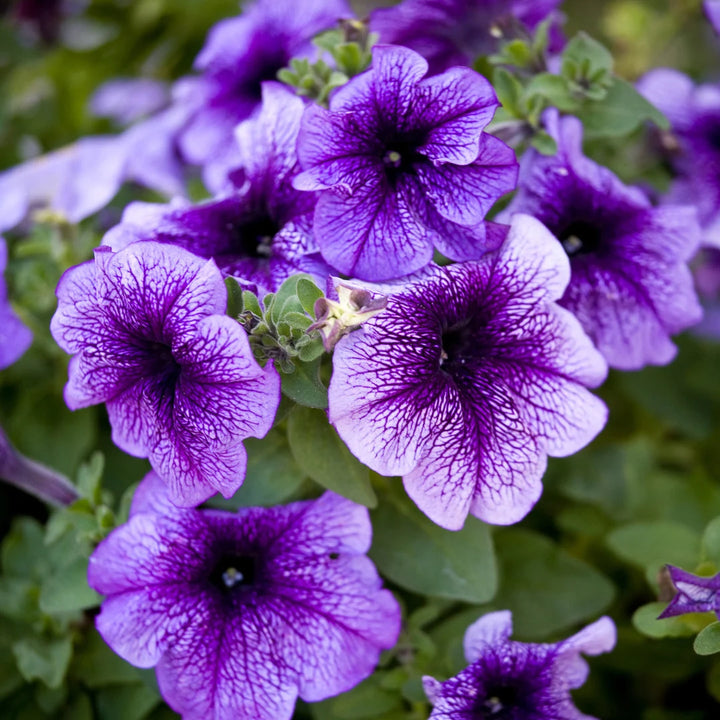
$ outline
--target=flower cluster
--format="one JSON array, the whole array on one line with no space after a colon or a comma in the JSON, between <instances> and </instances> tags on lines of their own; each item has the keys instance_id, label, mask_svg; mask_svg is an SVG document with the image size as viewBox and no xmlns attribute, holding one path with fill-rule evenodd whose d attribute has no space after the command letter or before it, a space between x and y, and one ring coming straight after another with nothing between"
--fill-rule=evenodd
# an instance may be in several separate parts
<instances>
[{"instance_id":1,"label":"flower cluster","mask_svg":"<svg viewBox=\"0 0 720 720\"><path fill-rule=\"evenodd\" d=\"M456 540L484 523L508 525L522 521L540 499L549 458L573 456L594 440L608 421L608 407L595 393L609 372L669 364L678 351L671 337L700 323L702 313L689 264L703 243L720 247L720 90L661 69L643 78L638 88L667 114L673 128L656 134L675 174L669 194L651 197L583 153L583 119L569 115L558 89L571 65L579 112L630 86L615 77L603 52L582 36L560 64L549 56L562 46L556 0L410 0L372 12L367 24L353 20L346 0L253 0L241 15L216 24L194 64L199 74L169 84L115 81L94 97L93 109L128 126L116 137L94 137L0 175L0 232L22 229L41 205L76 223L108 204L127 179L168 195L164 202L132 201L113 228L105 225L93 259L65 270L57 286L51 336L70 357L64 399L70 410L105 404L115 446L153 467L134 494L129 520L108 532L89 558L89 585L105 597L95 626L110 647L133 666L156 669L160 693L185 720L290 720L298 698L313 703L349 690L368 677L401 636L402 608L367 556L373 538L369 511L349 498L388 503L391 483L404 486L393 499L437 533ZM582 656L610 651L616 642L613 622L604 616L567 640L539 645L513 641L511 612L504 609L481 617L464 636L468 667L447 681L423 678L432 720L584 718L569 695L587 679ZM247 452L270 433L285 452L277 483L292 466L301 475L288 504L258 507L234 496L252 475ZM346 59L325 104L278 82L278 70L314 52L322 63ZM701 578L670 568L678 594L662 616L718 609L718 578ZM8 252L0 237L0 370L21 357L32 337L10 308L3 276ZM321 459L296 448L297 437L322 434ZM416 659L402 648L384 660L401 676ZM517 133L501 134L499 95ZM496 65L494 83L472 68ZM308 478L339 492L313 493ZM338 480L333 464L342 460L351 471ZM343 19L335 46L325 33ZM19 455L8 451L6 466L20 467ZM717 3L705 3L709 18L718 20ZM499 136L531 141L511 148ZM536 103L537 86L554 89ZM197 201L200 176L208 193ZM65 485L57 497L77 498ZM507 67L517 57L518 77Z\"/></svg>"}]
</instances>

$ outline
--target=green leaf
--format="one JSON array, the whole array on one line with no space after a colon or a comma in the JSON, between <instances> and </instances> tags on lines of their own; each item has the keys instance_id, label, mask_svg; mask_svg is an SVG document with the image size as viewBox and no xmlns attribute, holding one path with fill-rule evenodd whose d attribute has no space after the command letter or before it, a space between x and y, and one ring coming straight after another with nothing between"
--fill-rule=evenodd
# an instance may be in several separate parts
<instances>
[{"instance_id":1,"label":"green leaf","mask_svg":"<svg viewBox=\"0 0 720 720\"><path fill-rule=\"evenodd\" d=\"M244 308L244 304L243 291L240 285L236 279L228 276L225 280L225 284L227 292L227 309L226 314L233 319L237 319Z\"/></svg>"},{"instance_id":2,"label":"green leaf","mask_svg":"<svg viewBox=\"0 0 720 720\"><path fill-rule=\"evenodd\" d=\"M671 522L659 521L631 523L617 528L608 535L606 541L611 550L620 558L647 571L649 577L653 577L666 563L685 567L695 567L700 557L700 537L696 532L684 525Z\"/></svg>"},{"instance_id":3,"label":"green leaf","mask_svg":"<svg viewBox=\"0 0 720 720\"><path fill-rule=\"evenodd\" d=\"M96 696L97 707L102 720L143 720L148 713L160 702L160 697L154 690L144 684L134 684L132 685L121 685L108 687L99 691Z\"/></svg>"},{"instance_id":4,"label":"green leaf","mask_svg":"<svg viewBox=\"0 0 720 720\"><path fill-rule=\"evenodd\" d=\"M298 406L291 411L288 420L288 439L291 451L300 468L311 478L324 487L365 506L374 507L378 504L369 479L369 470L356 459L350 452L329 423L324 411Z\"/></svg>"},{"instance_id":5,"label":"green leaf","mask_svg":"<svg viewBox=\"0 0 720 720\"><path fill-rule=\"evenodd\" d=\"M99 605L102 597L88 585L87 578L88 560L84 557L78 557L67 565L60 568L45 579L41 584L40 601L40 609L47 613L57 613L81 610Z\"/></svg>"},{"instance_id":6,"label":"green leaf","mask_svg":"<svg viewBox=\"0 0 720 720\"><path fill-rule=\"evenodd\" d=\"M297 295L306 313L314 318L314 306L316 301L324 295L322 291L314 282L307 278L303 277L297 282Z\"/></svg>"},{"instance_id":7,"label":"green leaf","mask_svg":"<svg viewBox=\"0 0 720 720\"><path fill-rule=\"evenodd\" d=\"M523 117L523 114L520 107L520 99L523 92L523 87L519 81L508 71L504 68L498 66L493 73L493 85L496 91L498 99L505 110L515 117Z\"/></svg>"},{"instance_id":8,"label":"green leaf","mask_svg":"<svg viewBox=\"0 0 720 720\"><path fill-rule=\"evenodd\" d=\"M540 73L532 78L525 89L522 97L526 99L536 95L545 99L547 105L555 107L564 112L572 112L576 110L579 104L577 100L572 97L567 80L561 76L549 73Z\"/></svg>"},{"instance_id":9,"label":"green leaf","mask_svg":"<svg viewBox=\"0 0 720 720\"><path fill-rule=\"evenodd\" d=\"M102 452L97 451L92 454L89 461L81 465L77 477L77 486L81 495L89 500L93 506L100 504L102 499L101 490L101 482L105 463L104 456Z\"/></svg>"},{"instance_id":10,"label":"green leaf","mask_svg":"<svg viewBox=\"0 0 720 720\"><path fill-rule=\"evenodd\" d=\"M698 631L694 623L689 622L686 617L682 616L658 619L659 615L666 609L668 603L654 602L642 606L636 610L632 617L632 622L636 629L644 635L654 638L675 637L690 637Z\"/></svg>"},{"instance_id":11,"label":"green leaf","mask_svg":"<svg viewBox=\"0 0 720 720\"><path fill-rule=\"evenodd\" d=\"M703 557L714 564L720 570L720 517L716 517L705 528L702 538Z\"/></svg>"},{"instance_id":12,"label":"green leaf","mask_svg":"<svg viewBox=\"0 0 720 720\"><path fill-rule=\"evenodd\" d=\"M645 122L649 120L662 129L669 129L668 119L653 105L648 101L629 83L619 78L615 78L602 101L586 101L577 114L583 124L585 138L617 137L629 134Z\"/></svg>"},{"instance_id":13,"label":"green leaf","mask_svg":"<svg viewBox=\"0 0 720 720\"><path fill-rule=\"evenodd\" d=\"M519 638L542 639L580 622L595 618L611 603L616 590L607 578L591 566L569 554L543 535L529 530L514 528L498 532L495 539L500 570L501 583L499 591L493 602L494 606L512 610L515 632Z\"/></svg>"},{"instance_id":14,"label":"green leaf","mask_svg":"<svg viewBox=\"0 0 720 720\"><path fill-rule=\"evenodd\" d=\"M375 719L385 713L402 707L402 701L399 693L386 690L381 685L384 673L376 673L348 692L312 707L314 717L324 720L360 720L366 718L371 718Z\"/></svg>"},{"instance_id":15,"label":"green leaf","mask_svg":"<svg viewBox=\"0 0 720 720\"><path fill-rule=\"evenodd\" d=\"M282 393L299 404L307 407L323 409L328 406L327 389L321 382L319 372L322 358L321 356L312 362L296 362L294 372L281 374Z\"/></svg>"},{"instance_id":16,"label":"green leaf","mask_svg":"<svg viewBox=\"0 0 720 720\"><path fill-rule=\"evenodd\" d=\"M587 68L588 73L583 75L587 77L599 70L611 72L614 64L613 57L609 50L584 32L580 32L568 42L562 54L563 75L566 75L566 68Z\"/></svg>"},{"instance_id":17,"label":"green leaf","mask_svg":"<svg viewBox=\"0 0 720 720\"><path fill-rule=\"evenodd\" d=\"M698 655L710 655L720 652L720 622L716 621L705 627L697 636L693 644L693 648Z\"/></svg>"},{"instance_id":18,"label":"green leaf","mask_svg":"<svg viewBox=\"0 0 720 720\"><path fill-rule=\"evenodd\" d=\"M557 154L557 143L554 138L544 131L539 131L534 134L530 142L530 145L544 155L551 156Z\"/></svg>"},{"instance_id":19,"label":"green leaf","mask_svg":"<svg viewBox=\"0 0 720 720\"><path fill-rule=\"evenodd\" d=\"M40 680L50 688L57 688L62 682L68 667L72 654L72 640L68 637L50 639L33 636L29 636L19 640L12 645L18 668L23 677L28 681Z\"/></svg>"},{"instance_id":20,"label":"green leaf","mask_svg":"<svg viewBox=\"0 0 720 720\"><path fill-rule=\"evenodd\" d=\"M96 688L104 686L128 683L136 685L139 681L138 670L118 656L110 649L96 630L92 629L84 636L82 643L75 651L69 674L88 688Z\"/></svg>"},{"instance_id":21,"label":"green leaf","mask_svg":"<svg viewBox=\"0 0 720 720\"><path fill-rule=\"evenodd\" d=\"M256 295L250 291L244 290L246 291L242 291L242 309L250 312L258 317L262 317L263 311L259 301Z\"/></svg>"},{"instance_id":22,"label":"green leaf","mask_svg":"<svg viewBox=\"0 0 720 720\"><path fill-rule=\"evenodd\" d=\"M385 501L372 514L374 533L370 555L384 575L402 587L418 593L476 603L484 603L492 599L497 589L497 572L491 536L487 525L470 515L461 531L453 532L441 528L427 518L410 502Z\"/></svg>"}]
</instances>

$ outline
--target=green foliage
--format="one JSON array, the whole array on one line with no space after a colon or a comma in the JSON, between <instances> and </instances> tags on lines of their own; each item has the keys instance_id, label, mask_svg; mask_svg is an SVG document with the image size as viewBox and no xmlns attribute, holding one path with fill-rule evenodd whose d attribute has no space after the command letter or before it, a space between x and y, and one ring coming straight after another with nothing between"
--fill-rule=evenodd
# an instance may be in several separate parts
<instances>
[{"instance_id":1,"label":"green foliage","mask_svg":"<svg viewBox=\"0 0 720 720\"><path fill-rule=\"evenodd\" d=\"M699 655L710 655L720 652L720 622L713 622L705 627L696 637L693 645L695 652Z\"/></svg>"}]
</instances>

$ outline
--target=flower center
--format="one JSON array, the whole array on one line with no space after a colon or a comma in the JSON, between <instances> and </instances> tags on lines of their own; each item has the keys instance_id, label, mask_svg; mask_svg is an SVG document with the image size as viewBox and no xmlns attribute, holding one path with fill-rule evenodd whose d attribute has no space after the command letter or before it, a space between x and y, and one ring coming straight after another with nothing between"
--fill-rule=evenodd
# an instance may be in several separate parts
<instances>
[{"instance_id":1,"label":"flower center","mask_svg":"<svg viewBox=\"0 0 720 720\"><path fill-rule=\"evenodd\" d=\"M517 711L521 709L521 700L518 688L510 685L506 686L497 686L488 688L487 692L479 699L477 704L473 711L473 720L501 720L504 718L515 718L517 715Z\"/></svg>"},{"instance_id":2,"label":"flower center","mask_svg":"<svg viewBox=\"0 0 720 720\"><path fill-rule=\"evenodd\" d=\"M601 232L597 225L586 221L579 220L570 222L559 234L558 237L565 251L569 257L595 252L600 246L602 238Z\"/></svg>"},{"instance_id":3,"label":"flower center","mask_svg":"<svg viewBox=\"0 0 720 720\"><path fill-rule=\"evenodd\" d=\"M216 565L210 577L210 582L224 593L230 593L239 588L252 586L256 579L256 560L253 556L237 555L223 555Z\"/></svg>"},{"instance_id":4,"label":"flower center","mask_svg":"<svg viewBox=\"0 0 720 720\"><path fill-rule=\"evenodd\" d=\"M471 359L477 355L477 342L475 338L470 320L468 319L455 324L443 332L441 343L440 367L451 374L458 369L463 367Z\"/></svg>"},{"instance_id":5,"label":"flower center","mask_svg":"<svg viewBox=\"0 0 720 720\"><path fill-rule=\"evenodd\" d=\"M271 248L274 237L280 229L275 221L267 215L258 215L237 227L237 236L239 243L241 252L244 256L254 258L268 258L271 254Z\"/></svg>"},{"instance_id":6,"label":"flower center","mask_svg":"<svg viewBox=\"0 0 720 720\"><path fill-rule=\"evenodd\" d=\"M424 143L423 137L411 135L407 137L397 137L387 142L384 148L382 156L382 161L388 181L393 184L401 174L411 171L413 164L424 158L417 152L417 148Z\"/></svg>"}]
</instances>

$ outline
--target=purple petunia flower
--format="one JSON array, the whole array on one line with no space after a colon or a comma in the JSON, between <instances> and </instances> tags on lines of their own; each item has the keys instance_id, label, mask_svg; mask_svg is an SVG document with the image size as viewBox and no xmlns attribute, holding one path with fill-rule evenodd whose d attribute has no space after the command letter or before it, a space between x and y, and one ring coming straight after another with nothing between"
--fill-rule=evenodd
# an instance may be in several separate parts
<instances>
[{"instance_id":1,"label":"purple petunia flower","mask_svg":"<svg viewBox=\"0 0 720 720\"><path fill-rule=\"evenodd\" d=\"M102 84L93 94L90 100L90 112L99 117L107 117L122 125L127 125L143 117L159 111L170 103L170 93L169 86L164 82L148 78L115 78Z\"/></svg>"},{"instance_id":2,"label":"purple petunia flower","mask_svg":"<svg viewBox=\"0 0 720 720\"><path fill-rule=\"evenodd\" d=\"M195 62L195 67L204 73L199 77L183 79L176 87L178 103L192 108L191 118L179 137L181 149L189 162L204 165L222 162L225 153L233 150L233 130L238 123L248 117L260 105L262 81L275 80L278 71L289 65L290 59L310 52L312 37L324 30L332 28L340 18L353 16L346 0L256 0L246 6L241 16L223 20L212 28L205 45Z\"/></svg>"},{"instance_id":3,"label":"purple petunia flower","mask_svg":"<svg viewBox=\"0 0 720 720\"><path fill-rule=\"evenodd\" d=\"M319 284L324 285L330 269L320 255L312 233L312 213L316 200L315 195L295 190L291 184L292 177L298 172L295 145L305 103L278 83L265 83L263 89L263 105L259 116L241 123L236 132L240 167L229 172L226 190L238 185L230 195L194 206L182 200L169 205L133 203L125 211L122 223L106 234L103 243L117 250L139 240L152 240L180 246L202 257L214 259L222 272L237 278L246 288L262 294L276 290L293 273L304 272L314 275Z\"/></svg>"},{"instance_id":4,"label":"purple petunia flower","mask_svg":"<svg viewBox=\"0 0 720 720\"><path fill-rule=\"evenodd\" d=\"M378 33L381 42L406 46L423 55L429 64L431 73L435 74L456 65L471 65L480 56L496 52L503 37L511 39L533 30L556 10L562 0L405 0L395 7L377 9L371 14L370 28Z\"/></svg>"},{"instance_id":5,"label":"purple petunia flower","mask_svg":"<svg viewBox=\"0 0 720 720\"><path fill-rule=\"evenodd\" d=\"M320 499L269 508L242 508L236 513L212 510L179 510L168 505L161 485L152 474L138 487L129 522L104 539L90 559L89 585L107 596L97 620L98 630L112 649L127 661L139 667L155 667L161 693L171 707L188 720L285 720L291 717L297 696L312 703L347 690L371 674L382 650L394 646L400 630L400 608L390 592L382 589L375 567L365 555L372 539L368 510L328 491Z\"/></svg>"},{"instance_id":6,"label":"purple petunia flower","mask_svg":"<svg viewBox=\"0 0 720 720\"><path fill-rule=\"evenodd\" d=\"M720 34L720 0L704 0L703 7L705 14L708 19L717 33Z\"/></svg>"},{"instance_id":7,"label":"purple petunia flower","mask_svg":"<svg viewBox=\"0 0 720 720\"><path fill-rule=\"evenodd\" d=\"M667 565L670 575L677 592L665 610L659 615L658 619L676 616L693 612L714 612L720 619L720 573L712 577L700 577L673 566Z\"/></svg>"},{"instance_id":8,"label":"purple petunia flower","mask_svg":"<svg viewBox=\"0 0 720 720\"><path fill-rule=\"evenodd\" d=\"M640 93L659 108L668 118L672 127L672 135L663 135L664 150L676 175L670 191L663 200L667 203L680 203L696 206L703 231L703 241L720 249L720 125L720 86L708 84L696 86L689 77L673 69L659 68L649 72L638 81L637 86Z\"/></svg>"},{"instance_id":9,"label":"purple petunia flower","mask_svg":"<svg viewBox=\"0 0 720 720\"><path fill-rule=\"evenodd\" d=\"M546 117L547 128L558 142L558 154L550 157L530 150L523 160L518 193L501 218L510 217L513 212L527 213L539 219L555 236L570 258L571 280L560 302L576 316L611 366L625 370L639 369L647 364L665 364L671 361L677 350L669 336L696 324L702 315L687 263L699 246L700 232L694 207L666 205L655 209L640 190L625 186L613 173L582 155L582 126L578 120L570 117L560 120L553 114Z\"/></svg>"},{"instance_id":10,"label":"purple petunia flower","mask_svg":"<svg viewBox=\"0 0 720 720\"><path fill-rule=\"evenodd\" d=\"M59 305L51 324L52 335L64 351L72 354L64 399L71 410L106 402L115 444L133 456L148 457L152 466L168 484L172 501L184 506L199 504L217 491L229 498L243 482L246 460L243 438L264 436L271 427L279 400L279 378L271 363L263 369L254 360L243 328L224 314L227 300L223 278L213 261L205 261L178 247L148 242L133 245L115 254L105 247L96 251L95 260L70 269L63 275L57 289Z\"/></svg>"},{"instance_id":11,"label":"purple petunia flower","mask_svg":"<svg viewBox=\"0 0 720 720\"><path fill-rule=\"evenodd\" d=\"M337 90L330 99L330 111L316 105L309 106L303 118L297 150L304 171L294 181L295 187L309 191L322 190L313 220L317 242L326 261L343 272L367 280L384 280L412 273L430 262L434 247L453 260L475 259L501 242L505 231L482 220L496 199L515 186L517 167L514 152L499 140L482 132L498 106L493 88L482 76L467 68L457 68L427 79L427 62L415 52L402 47L376 46L373 50L373 67Z\"/></svg>"},{"instance_id":12,"label":"purple petunia flower","mask_svg":"<svg viewBox=\"0 0 720 720\"><path fill-rule=\"evenodd\" d=\"M28 348L32 342L32 333L17 317L11 307L7 295L7 291L4 279L4 273L7 262L7 247L4 239L0 236L0 369L7 367L15 362Z\"/></svg>"},{"instance_id":13,"label":"purple petunia flower","mask_svg":"<svg viewBox=\"0 0 720 720\"><path fill-rule=\"evenodd\" d=\"M434 707L429 720L470 720L474 718L489 718L527 720L594 720L577 710L569 691L583 685L588 675L588 666L580 654L595 655L613 650L616 640L616 630L611 618L603 617L568 639L552 644L523 643L511 640L512 618L509 610L486 614L467 629L464 641L466 659L471 664L456 676L442 683L428 676L423 679L426 693Z\"/></svg>"},{"instance_id":14,"label":"purple petunia flower","mask_svg":"<svg viewBox=\"0 0 720 720\"><path fill-rule=\"evenodd\" d=\"M383 475L403 475L406 492L433 521L447 529L460 529L468 512L490 523L510 524L523 518L540 496L547 455L562 456L572 454L588 443L603 427L607 413L605 405L585 388L598 385L605 378L607 366L572 315L555 304L569 281L569 261L556 241L538 221L517 215L502 249L479 260L430 271L426 278L400 287L388 300L387 308L338 343L333 356L333 373L329 391L329 418L350 450L369 467Z\"/></svg>"}]
</instances>

